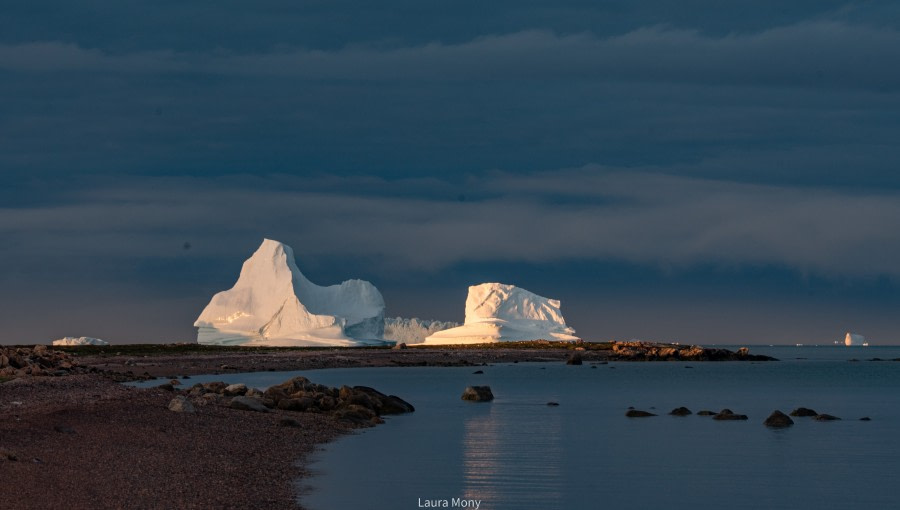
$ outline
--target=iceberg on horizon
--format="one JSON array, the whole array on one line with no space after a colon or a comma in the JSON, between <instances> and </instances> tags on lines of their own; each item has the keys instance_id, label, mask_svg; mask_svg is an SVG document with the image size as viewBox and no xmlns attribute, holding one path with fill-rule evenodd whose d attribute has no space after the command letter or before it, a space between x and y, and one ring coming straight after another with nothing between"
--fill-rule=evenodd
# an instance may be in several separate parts
<instances>
[{"instance_id":1,"label":"iceberg on horizon","mask_svg":"<svg viewBox=\"0 0 900 510\"><path fill-rule=\"evenodd\" d=\"M436 332L425 339L424 345L491 343L495 342L541 340L574 341L579 339L574 334L576 330L566 325L560 310L560 301L543 297L512 285L496 283L484 283L469 287L466 303L465 323L461 326Z\"/></svg>"},{"instance_id":2,"label":"iceberg on horizon","mask_svg":"<svg viewBox=\"0 0 900 510\"><path fill-rule=\"evenodd\" d=\"M868 343L863 335L855 334L847 332L844 343L845 343L845 346L867 346Z\"/></svg>"},{"instance_id":3,"label":"iceberg on horizon","mask_svg":"<svg viewBox=\"0 0 900 510\"><path fill-rule=\"evenodd\" d=\"M52 341L52 346L84 346L88 345L99 346L107 346L111 344L101 339L81 336L83 337L64 337L64 338Z\"/></svg>"},{"instance_id":4,"label":"iceberg on horizon","mask_svg":"<svg viewBox=\"0 0 900 510\"><path fill-rule=\"evenodd\" d=\"M405 343L410 345L417 344L421 344L428 336L432 335L436 332L460 326L458 322L419 319L420 318L405 318L397 317L395 318L385 318L384 335L384 339L388 341L393 341L397 343Z\"/></svg>"},{"instance_id":5,"label":"iceberg on horizon","mask_svg":"<svg viewBox=\"0 0 900 510\"><path fill-rule=\"evenodd\" d=\"M300 271L295 262L293 250L281 242L265 239L261 245L243 265L238 280L230 290L220 292L215 295L194 324L198 329L197 343L208 345L311 346L357 346L383 343L384 319L384 300L377 288L369 282L356 279L325 287L310 282Z\"/></svg>"}]
</instances>

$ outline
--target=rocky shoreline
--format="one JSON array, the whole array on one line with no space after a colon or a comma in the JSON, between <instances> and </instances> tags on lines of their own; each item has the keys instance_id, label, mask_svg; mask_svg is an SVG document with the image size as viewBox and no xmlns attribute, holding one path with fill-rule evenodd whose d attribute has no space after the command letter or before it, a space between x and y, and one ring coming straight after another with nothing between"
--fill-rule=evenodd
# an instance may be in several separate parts
<instances>
[{"instance_id":1,"label":"rocky shoreline","mask_svg":"<svg viewBox=\"0 0 900 510\"><path fill-rule=\"evenodd\" d=\"M2 508L298 508L296 481L306 476L303 460L319 446L357 428L382 423L382 415L411 411L413 405L368 387L327 388L298 377L260 393L227 384L229 373L374 366L469 366L523 362L565 362L574 356L586 362L643 361L762 360L743 352L631 342L601 344L532 342L527 345L391 349L196 349L190 346L119 346L51 350L45 346L0 348L0 476L9 491ZM187 386L184 375L219 373L223 383ZM140 388L121 385L121 381L161 378L160 387ZM165 381L174 378L180 385Z\"/></svg>"}]
</instances>

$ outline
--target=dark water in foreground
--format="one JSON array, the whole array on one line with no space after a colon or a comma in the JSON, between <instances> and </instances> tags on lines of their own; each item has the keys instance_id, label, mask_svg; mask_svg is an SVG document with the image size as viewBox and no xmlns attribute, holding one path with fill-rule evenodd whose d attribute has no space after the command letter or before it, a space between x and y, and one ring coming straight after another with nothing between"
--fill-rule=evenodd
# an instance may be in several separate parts
<instances>
[{"instance_id":1,"label":"dark water in foreground","mask_svg":"<svg viewBox=\"0 0 900 510\"><path fill-rule=\"evenodd\" d=\"M900 470L900 362L863 361L872 358L900 358L900 348L841 348L829 347L753 348L780 358L782 362L658 363L612 363L608 365L514 364L483 367L484 375L473 375L474 368L387 368L308 371L303 374L318 383L365 385L402 396L418 408L414 414L389 418L387 424L330 443L316 458L303 504L312 509L416 509L427 500L480 499L480 509L696 508L709 506L745 509L776 508L897 508L896 478ZM844 418L838 422L817 422L800 417L790 429L770 430L761 423L775 408L787 412L800 405ZM665 415L682 404L692 410L729 408L750 418L744 422L720 422L694 415L682 418ZM458 399L465 385L490 384L497 399L490 403L468 403ZM241 382L261 387L287 379L287 373L241 374ZM642 419L625 418L627 406L658 412L660 416ZM546 406L547 401L560 402L558 407ZM857 421L867 415L872 421Z\"/></svg>"}]
</instances>

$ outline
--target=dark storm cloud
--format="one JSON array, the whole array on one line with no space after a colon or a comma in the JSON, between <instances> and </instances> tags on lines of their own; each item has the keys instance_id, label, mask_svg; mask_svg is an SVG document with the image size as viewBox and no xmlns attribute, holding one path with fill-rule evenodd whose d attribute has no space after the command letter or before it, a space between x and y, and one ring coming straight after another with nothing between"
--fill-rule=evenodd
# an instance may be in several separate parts
<instances>
[{"instance_id":1,"label":"dark storm cloud","mask_svg":"<svg viewBox=\"0 0 900 510\"><path fill-rule=\"evenodd\" d=\"M449 183L439 187L412 182L410 195L344 192L347 181L304 182L299 189L283 191L248 186L230 187L205 179L134 180L121 187L98 187L85 192L71 205L17 209L0 215L0 234L23 240L14 256L24 260L55 256L55 246L65 245L68 256L146 258L171 256L173 240L193 238L194 251L209 257L222 247L252 247L264 234L297 245L298 256L326 257L329 253L351 253L370 258L380 257L386 272L403 270L436 271L461 263L502 261L553 262L575 259L621 260L639 264L689 266L709 263L727 265L780 265L806 272L839 276L900 275L900 240L893 233L900 230L900 196L896 193L838 192L831 190L746 184L588 167L579 169L531 174L495 173L468 184L482 192L461 202ZM425 189L448 191L442 199L431 195ZM407 187L401 180L391 185L396 188ZM289 188L289 178L280 187Z\"/></svg>"},{"instance_id":2,"label":"dark storm cloud","mask_svg":"<svg viewBox=\"0 0 900 510\"><path fill-rule=\"evenodd\" d=\"M180 73L295 77L303 79L400 81L405 80L570 80L574 78L635 81L720 83L777 87L794 86L868 88L880 91L894 91L900 84L900 71L892 63L900 60L900 31L830 22L816 22L775 28L752 34L731 34L723 37L705 36L696 31L656 27L643 28L605 39L589 33L562 36L549 31L531 31L481 37L457 44L431 43L419 46L384 49L375 47L358 46L329 51L287 48L265 53L236 53L222 50L206 53L162 51L116 54L51 41L0 47L0 68L17 71L93 71L135 73Z\"/></svg>"},{"instance_id":3,"label":"dark storm cloud","mask_svg":"<svg viewBox=\"0 0 900 510\"><path fill-rule=\"evenodd\" d=\"M6 6L0 21L0 252L1 308L7 330L61 336L82 324L87 335L128 337L139 324L141 340L189 334L193 317L211 293L230 285L241 262L266 235L291 243L314 280L329 284L354 275L373 280L400 314L419 313L447 319L448 299L469 284L500 277L569 302L576 328L600 326L596 307L616 309L615 334L677 335L699 320L726 329L730 320L697 315L714 296L717 309L745 326L759 323L764 301L770 312L827 287L830 301L809 304L803 317L812 320L823 310L868 310L856 316L896 329L880 310L896 303L899 262L900 191L900 9L896 2L825 0L713 2L709 1L425 2L286 2L32 1ZM653 332L633 329L649 307L666 317ZM806 322L784 318L778 326L802 332ZM47 307L60 309L54 324L40 321Z\"/></svg>"}]
</instances>

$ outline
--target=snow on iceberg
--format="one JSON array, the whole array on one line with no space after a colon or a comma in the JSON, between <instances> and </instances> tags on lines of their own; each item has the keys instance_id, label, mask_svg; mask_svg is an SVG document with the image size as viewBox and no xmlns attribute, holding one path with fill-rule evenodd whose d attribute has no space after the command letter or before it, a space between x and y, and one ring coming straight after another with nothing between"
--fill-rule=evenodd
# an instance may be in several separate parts
<instances>
[{"instance_id":1,"label":"snow on iceberg","mask_svg":"<svg viewBox=\"0 0 900 510\"><path fill-rule=\"evenodd\" d=\"M464 325L434 333L425 339L425 345L486 343L504 341L551 340L573 341L579 339L573 335L576 331L566 325L560 310L560 301L539 296L528 291L514 286L497 283L485 283L469 287Z\"/></svg>"},{"instance_id":2,"label":"snow on iceberg","mask_svg":"<svg viewBox=\"0 0 900 510\"><path fill-rule=\"evenodd\" d=\"M55 340L52 343L53 346L83 346L87 345L102 346L108 346L109 343L100 339L81 336L83 337L65 337L61 339Z\"/></svg>"},{"instance_id":3,"label":"snow on iceberg","mask_svg":"<svg viewBox=\"0 0 900 510\"><path fill-rule=\"evenodd\" d=\"M415 318L397 318L385 318L384 335L384 339L398 343L417 344L424 342L425 338L439 331L461 326L456 322L446 322L434 320L426 320Z\"/></svg>"},{"instance_id":4,"label":"snow on iceberg","mask_svg":"<svg viewBox=\"0 0 900 510\"><path fill-rule=\"evenodd\" d=\"M381 293L370 282L354 279L335 285L324 287L313 284L300 271L295 262L293 250L288 246L277 241L265 239L255 253L244 263L237 281L231 289L215 295L194 324L198 328L198 343L210 345L321 346L357 346L383 343L382 338L384 327L384 302Z\"/></svg>"},{"instance_id":5,"label":"snow on iceberg","mask_svg":"<svg viewBox=\"0 0 900 510\"><path fill-rule=\"evenodd\" d=\"M866 339L863 335L855 334L848 332L845 338L845 342L844 342L846 346L858 346L867 345Z\"/></svg>"}]
</instances>

